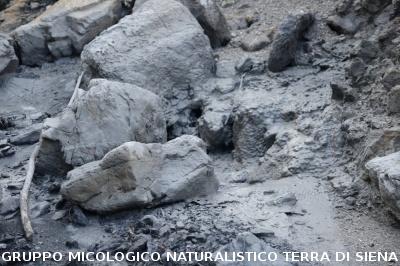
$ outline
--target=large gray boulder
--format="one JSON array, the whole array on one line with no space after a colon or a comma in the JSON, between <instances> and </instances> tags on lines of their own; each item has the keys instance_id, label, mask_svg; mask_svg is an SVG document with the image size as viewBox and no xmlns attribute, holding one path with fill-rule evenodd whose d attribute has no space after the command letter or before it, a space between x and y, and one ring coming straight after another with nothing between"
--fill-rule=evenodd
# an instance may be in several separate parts
<instances>
[{"instance_id":1,"label":"large gray boulder","mask_svg":"<svg viewBox=\"0 0 400 266\"><path fill-rule=\"evenodd\" d=\"M119 23L109 28L84 48L81 56L85 72L85 82L93 77L101 77L133 84L149 90L163 98L168 126L179 123L181 117L187 117L186 113L182 115L186 110L194 108L194 103L199 97L196 88L214 73L215 64L210 43L199 24L186 7L174 0L149 0L135 7L132 14L121 19Z\"/></svg>"},{"instance_id":2,"label":"large gray boulder","mask_svg":"<svg viewBox=\"0 0 400 266\"><path fill-rule=\"evenodd\" d=\"M69 56L80 53L85 45L91 41L104 30L115 23L120 19L122 12L122 6L120 0L60 0L48 9L36 19L25 25L19 27L12 33L18 45L22 64L33 66L59 58Z\"/></svg>"},{"instance_id":3,"label":"large gray boulder","mask_svg":"<svg viewBox=\"0 0 400 266\"><path fill-rule=\"evenodd\" d=\"M278 72L282 70L293 62L296 53L298 41L302 36L306 29L312 24L314 20L314 15L310 12L306 12L301 10L299 11L290 13L287 17L283 22L278 31L274 40L272 50L271 50L268 62L268 69L273 72Z\"/></svg>"},{"instance_id":4,"label":"large gray boulder","mask_svg":"<svg viewBox=\"0 0 400 266\"><path fill-rule=\"evenodd\" d=\"M59 117L46 119L41 144L36 164L37 172L44 174L49 173L63 174L74 166L79 166L102 158L107 152L128 141L138 141L144 143L162 143L166 141L166 127L159 97L148 91L133 85L98 79L91 81L87 92L81 90L78 98L71 107L67 107Z\"/></svg>"},{"instance_id":5,"label":"large gray boulder","mask_svg":"<svg viewBox=\"0 0 400 266\"><path fill-rule=\"evenodd\" d=\"M390 209L399 220L400 218L400 152L398 152L382 157L377 157L369 161L365 166L367 174L371 179L377 186L379 190L382 200Z\"/></svg>"},{"instance_id":6,"label":"large gray boulder","mask_svg":"<svg viewBox=\"0 0 400 266\"><path fill-rule=\"evenodd\" d=\"M6 73L13 72L17 70L19 63L19 61L16 55L13 46L13 42L12 38L8 37L7 35L3 34L0 33L0 76Z\"/></svg>"},{"instance_id":7,"label":"large gray boulder","mask_svg":"<svg viewBox=\"0 0 400 266\"><path fill-rule=\"evenodd\" d=\"M204 141L194 136L184 135L165 144L145 144L137 142L128 142L107 153L102 160L84 165L68 173L69 180L62 185L61 193L64 198L88 210L100 213L104 213L174 202L194 197L201 196L216 192L218 190L219 182L215 175L210 157L206 154Z\"/></svg>"},{"instance_id":8,"label":"large gray boulder","mask_svg":"<svg viewBox=\"0 0 400 266\"><path fill-rule=\"evenodd\" d=\"M186 6L197 20L204 30L204 33L209 37L211 45L214 48L225 46L231 39L231 34L226 20L224 16L221 12L218 6L214 0L179 0L182 4Z\"/></svg>"}]
</instances>

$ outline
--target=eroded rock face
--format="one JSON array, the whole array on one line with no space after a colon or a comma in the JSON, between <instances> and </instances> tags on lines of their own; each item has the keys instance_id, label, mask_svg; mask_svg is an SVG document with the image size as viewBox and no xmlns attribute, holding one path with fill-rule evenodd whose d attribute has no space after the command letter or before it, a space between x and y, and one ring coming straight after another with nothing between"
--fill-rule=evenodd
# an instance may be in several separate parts
<instances>
[{"instance_id":1,"label":"eroded rock face","mask_svg":"<svg viewBox=\"0 0 400 266\"><path fill-rule=\"evenodd\" d=\"M119 210L145 207L174 202L194 197L201 196L216 192L218 190L219 182L214 173L210 157L206 154L204 141L194 136L185 135L164 144L145 144L137 142L128 142L107 153L101 161L96 161L75 169L68 173L69 181L63 184L61 190L62 196L88 210L101 213L114 212Z\"/></svg>"},{"instance_id":2,"label":"eroded rock face","mask_svg":"<svg viewBox=\"0 0 400 266\"><path fill-rule=\"evenodd\" d=\"M179 0L182 4L186 6L197 20L204 30L204 33L209 37L211 45L214 48L225 46L231 39L231 34L226 20L224 16L221 12L218 6L214 0Z\"/></svg>"},{"instance_id":3,"label":"eroded rock face","mask_svg":"<svg viewBox=\"0 0 400 266\"><path fill-rule=\"evenodd\" d=\"M187 8L175 0L148 0L134 8L133 14L125 17L116 25L111 27L105 31L96 39L86 46L81 56L86 74L85 79L89 79L93 76L134 84L151 91L163 98L166 112L166 117L169 127L181 119L180 115L186 110L193 108L197 96L196 87L213 74L215 64L208 38L204 35L203 30Z\"/></svg>"},{"instance_id":4,"label":"eroded rock face","mask_svg":"<svg viewBox=\"0 0 400 266\"><path fill-rule=\"evenodd\" d=\"M287 66L294 60L298 41L307 28L312 24L314 19L313 15L309 12L301 11L290 13L286 19L284 20L277 33L273 43L273 47L270 53L268 64L268 69L273 72L278 72L282 70Z\"/></svg>"},{"instance_id":5,"label":"eroded rock face","mask_svg":"<svg viewBox=\"0 0 400 266\"><path fill-rule=\"evenodd\" d=\"M45 130L42 134L43 138L36 165L38 173L63 173L68 169L65 165L59 170L61 164L79 166L102 158L108 152L114 148L128 141L139 141L143 143L161 143L166 141L166 129L160 98L148 91L133 85L99 79L90 81L88 92L81 91L80 95L71 108L66 108L59 117L47 119L44 126ZM58 165L52 166L54 162L59 162Z\"/></svg>"},{"instance_id":6,"label":"eroded rock face","mask_svg":"<svg viewBox=\"0 0 400 266\"><path fill-rule=\"evenodd\" d=\"M395 215L399 220L400 216L400 151L383 157L379 157L375 158L368 162L365 166L368 176L374 181L378 188L383 201L390 209Z\"/></svg>"},{"instance_id":7,"label":"eroded rock face","mask_svg":"<svg viewBox=\"0 0 400 266\"><path fill-rule=\"evenodd\" d=\"M8 73L13 72L17 70L19 64L19 60L15 54L13 46L13 42L12 38L11 38L6 35L0 33L0 76L6 73Z\"/></svg>"},{"instance_id":8,"label":"eroded rock face","mask_svg":"<svg viewBox=\"0 0 400 266\"><path fill-rule=\"evenodd\" d=\"M82 1L74 0L60 0L48 9L36 19L25 25L21 26L14 31L13 35L18 45L22 63L31 66L40 65L51 60L80 53L85 45L91 41L104 30L115 23L120 19L122 12L122 6L120 0L108 0L104 1L98 0L86 0Z\"/></svg>"}]
</instances>

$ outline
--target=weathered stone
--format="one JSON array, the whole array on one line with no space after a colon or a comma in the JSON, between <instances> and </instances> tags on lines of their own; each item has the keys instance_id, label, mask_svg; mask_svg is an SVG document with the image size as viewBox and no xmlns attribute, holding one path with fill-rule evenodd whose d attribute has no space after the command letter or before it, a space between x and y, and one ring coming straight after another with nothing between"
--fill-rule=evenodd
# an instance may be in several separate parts
<instances>
[{"instance_id":1,"label":"weathered stone","mask_svg":"<svg viewBox=\"0 0 400 266\"><path fill-rule=\"evenodd\" d=\"M272 158L266 158L264 162L259 166L257 168L254 172L250 174L246 181L247 183L252 184L266 181L267 180L277 180L283 178L285 170L283 165Z\"/></svg>"},{"instance_id":2,"label":"weathered stone","mask_svg":"<svg viewBox=\"0 0 400 266\"><path fill-rule=\"evenodd\" d=\"M369 133L367 138L365 141L366 145L359 157L360 159L360 166L363 167L366 162L377 156L381 157L386 155L400 151L400 127L392 127L392 128L373 130Z\"/></svg>"},{"instance_id":3,"label":"weathered stone","mask_svg":"<svg viewBox=\"0 0 400 266\"><path fill-rule=\"evenodd\" d=\"M51 204L46 201L41 201L39 202L35 202L35 204L33 208L31 209L31 213L32 217L37 218L42 216L45 215L50 212Z\"/></svg>"},{"instance_id":4,"label":"weathered stone","mask_svg":"<svg viewBox=\"0 0 400 266\"><path fill-rule=\"evenodd\" d=\"M70 221L74 224L80 226L84 226L88 225L89 221L86 216L83 212L78 206L74 206L72 210L72 214L70 217Z\"/></svg>"},{"instance_id":5,"label":"weathered stone","mask_svg":"<svg viewBox=\"0 0 400 266\"><path fill-rule=\"evenodd\" d=\"M204 35L203 30L187 8L177 1L173 0L149 0L134 8L133 14L125 17L116 25L107 29L97 38L86 46L81 56L86 74L86 81L94 77L100 77L134 84L151 91L165 99L164 104L167 122L173 132L173 126L180 124L184 129L190 122L181 117L187 117L185 112L190 112L195 104L193 100L199 96L196 89L206 79L213 75L215 64L210 44L208 38Z\"/></svg>"},{"instance_id":6,"label":"weathered stone","mask_svg":"<svg viewBox=\"0 0 400 266\"><path fill-rule=\"evenodd\" d=\"M378 47L374 42L366 40L362 40L358 48L357 52L357 56L365 60L370 60L374 59L378 57L378 53L379 51Z\"/></svg>"},{"instance_id":7,"label":"weathered stone","mask_svg":"<svg viewBox=\"0 0 400 266\"><path fill-rule=\"evenodd\" d=\"M62 196L88 210L102 213L113 212L125 209L130 209L174 202L194 197L201 196L216 192L220 183L215 176L210 157L205 152L205 143L200 139L193 136L186 135L163 144L144 144L137 142L128 142L107 153L102 160L87 164L73 170L68 173L69 180L62 185L61 192Z\"/></svg>"},{"instance_id":8,"label":"weathered stone","mask_svg":"<svg viewBox=\"0 0 400 266\"><path fill-rule=\"evenodd\" d=\"M267 130L265 123L265 118L260 113L253 109L248 109L245 107L240 107L234 118L233 133L233 141L235 148L234 154L237 161L242 161L248 158L260 157L264 155L266 150L267 150L262 140Z\"/></svg>"},{"instance_id":9,"label":"weathered stone","mask_svg":"<svg viewBox=\"0 0 400 266\"><path fill-rule=\"evenodd\" d=\"M359 27L359 24L355 15L351 13L351 14L348 15L344 17L341 17L336 15L332 16L327 19L327 23L330 28L339 34L352 34L356 33Z\"/></svg>"},{"instance_id":10,"label":"weathered stone","mask_svg":"<svg viewBox=\"0 0 400 266\"><path fill-rule=\"evenodd\" d=\"M382 81L383 84L386 89L389 90L394 87L398 85L400 85L400 70L396 68L393 67L393 68L388 69L383 78Z\"/></svg>"},{"instance_id":11,"label":"weathered stone","mask_svg":"<svg viewBox=\"0 0 400 266\"><path fill-rule=\"evenodd\" d=\"M365 167L367 175L372 179L377 186L379 190L382 200L390 209L399 220L400 218L400 157L400 153L398 152L382 157L377 157L366 163Z\"/></svg>"},{"instance_id":12,"label":"weathered stone","mask_svg":"<svg viewBox=\"0 0 400 266\"><path fill-rule=\"evenodd\" d=\"M227 60L223 60L216 63L216 76L220 78L225 78L234 77L236 73L235 64L235 62L233 61Z\"/></svg>"},{"instance_id":13,"label":"weathered stone","mask_svg":"<svg viewBox=\"0 0 400 266\"><path fill-rule=\"evenodd\" d=\"M42 174L51 173L65 174L65 170L70 170L68 166L79 166L102 158L108 152L114 148L128 141L139 141L145 143L166 142L166 127L159 97L148 91L133 85L99 79L90 81L88 92L81 91L78 97L71 108L65 109L59 117L46 119L41 144L36 164L37 172Z\"/></svg>"},{"instance_id":14,"label":"weathered stone","mask_svg":"<svg viewBox=\"0 0 400 266\"><path fill-rule=\"evenodd\" d=\"M297 48L298 41L302 36L305 31L313 22L314 18L311 12L299 11L288 14L288 16L283 22L278 31L274 40L272 50L271 50L268 62L268 69L273 72L278 72L282 70L293 62Z\"/></svg>"},{"instance_id":15,"label":"weathered stone","mask_svg":"<svg viewBox=\"0 0 400 266\"><path fill-rule=\"evenodd\" d=\"M3 34L0 33L0 76L6 73L8 73L16 71L18 67L19 63L19 61L15 53L13 46L13 40L9 37L7 35Z\"/></svg>"},{"instance_id":16,"label":"weathered stone","mask_svg":"<svg viewBox=\"0 0 400 266\"><path fill-rule=\"evenodd\" d=\"M203 29L205 34L209 37L211 45L214 48L225 46L231 39L231 34L228 25L224 16L221 12L218 6L214 0L209 0L205 1L199 0L178 0L187 7L195 18L196 18Z\"/></svg>"},{"instance_id":17,"label":"weathered stone","mask_svg":"<svg viewBox=\"0 0 400 266\"><path fill-rule=\"evenodd\" d=\"M41 131L42 127L42 124L36 124L30 128L28 132L10 138L10 143L16 145L34 144L40 140Z\"/></svg>"},{"instance_id":18,"label":"weathered stone","mask_svg":"<svg viewBox=\"0 0 400 266\"><path fill-rule=\"evenodd\" d=\"M237 71L240 73L244 73L249 72L253 67L253 63L254 65L253 59L249 57L243 57L238 63L236 67Z\"/></svg>"},{"instance_id":19,"label":"weathered stone","mask_svg":"<svg viewBox=\"0 0 400 266\"><path fill-rule=\"evenodd\" d=\"M328 177L329 181L330 182L332 187L336 192L341 193L345 192L345 190L350 188L352 186L353 182L353 178L349 175L341 172L339 176L332 177Z\"/></svg>"},{"instance_id":20,"label":"weathered stone","mask_svg":"<svg viewBox=\"0 0 400 266\"><path fill-rule=\"evenodd\" d=\"M357 57L351 64L349 67L350 68L346 68L346 72L352 77L352 80L353 84L357 84L357 83L361 82L367 69L367 66L363 59Z\"/></svg>"},{"instance_id":21,"label":"weathered stone","mask_svg":"<svg viewBox=\"0 0 400 266\"><path fill-rule=\"evenodd\" d=\"M346 85L339 82L331 82L332 94L332 98L338 100L340 100L346 102L353 102L357 100L357 95L353 88L350 88L352 87Z\"/></svg>"},{"instance_id":22,"label":"weathered stone","mask_svg":"<svg viewBox=\"0 0 400 266\"><path fill-rule=\"evenodd\" d=\"M359 145L362 140L366 137L369 131L369 128L365 121L359 117L355 117L346 120L343 122L341 127L345 134L347 144L354 147L355 145Z\"/></svg>"},{"instance_id":23,"label":"weathered stone","mask_svg":"<svg viewBox=\"0 0 400 266\"><path fill-rule=\"evenodd\" d=\"M388 112L393 113L399 113L400 111L400 85L399 85L392 88L389 93L388 96L387 108Z\"/></svg>"},{"instance_id":24,"label":"weathered stone","mask_svg":"<svg viewBox=\"0 0 400 266\"><path fill-rule=\"evenodd\" d=\"M265 34L259 33L248 33L242 40L240 45L243 50L246 51L257 51L262 49L269 45L272 42L268 36L264 33Z\"/></svg>"},{"instance_id":25,"label":"weathered stone","mask_svg":"<svg viewBox=\"0 0 400 266\"><path fill-rule=\"evenodd\" d=\"M221 146L229 146L232 141L232 125L233 123L231 114L232 110L231 106L227 106L221 103L212 105L205 110L203 115L199 118L199 132L200 136L208 145L216 147Z\"/></svg>"},{"instance_id":26,"label":"weathered stone","mask_svg":"<svg viewBox=\"0 0 400 266\"><path fill-rule=\"evenodd\" d=\"M13 213L19 210L20 206L18 197L8 197L4 199L3 199L0 211L1 216L2 215L8 215Z\"/></svg>"},{"instance_id":27,"label":"weathered stone","mask_svg":"<svg viewBox=\"0 0 400 266\"><path fill-rule=\"evenodd\" d=\"M105 29L114 24L119 20L122 12L122 6L119 0L108 0L104 1L98 0L86 0L82 1L74 0L60 0L48 9L40 16L33 21L16 29L12 34L18 45L22 64L33 66L40 65L53 59L71 55L75 53L79 54L82 50L84 45L91 41Z\"/></svg>"}]
</instances>

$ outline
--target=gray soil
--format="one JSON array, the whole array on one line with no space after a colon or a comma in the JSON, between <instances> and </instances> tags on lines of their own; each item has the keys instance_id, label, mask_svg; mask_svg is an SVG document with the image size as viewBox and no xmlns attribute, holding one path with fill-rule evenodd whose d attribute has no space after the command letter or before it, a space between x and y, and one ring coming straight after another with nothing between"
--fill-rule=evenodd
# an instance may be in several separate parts
<instances>
[{"instance_id":1,"label":"gray soil","mask_svg":"<svg viewBox=\"0 0 400 266\"><path fill-rule=\"evenodd\" d=\"M347 144L342 128L342 122L351 117L362 117L369 121L378 120L382 128L398 124L397 116L384 114L376 115L368 103L373 95L364 91L356 102L345 102L332 99L331 79L344 79L349 56L356 42L371 34L368 26L353 37L336 34L327 26L326 20L334 11L337 1L330 0L290 1L236 0L232 6L220 8L229 22L234 37L228 45L214 50L216 60L238 62L244 57L267 59L272 45L256 52L245 52L238 46L247 33L259 31L263 33L277 29L290 10L305 9L315 13L316 20L308 33L316 53L327 67L313 66L293 66L282 72L239 76L235 82L242 83L241 90L227 96L229 100L235 98L236 104L245 102L249 109L262 105L269 106L263 110L272 119L284 110L295 111L296 117L287 121L280 121L275 124L278 132L289 132L289 137L281 136L282 146L273 145L268 153L276 152L292 171L284 178L247 183L253 172L263 167L264 157L238 163L230 147L210 149L209 154L213 160L216 173L221 183L218 193L205 197L154 208L121 212L104 216L83 212L87 219L85 227L78 225L72 213L73 206L63 201L57 192L51 192L51 186L58 185L64 181L52 176L35 177L30 191L30 203L32 208L41 202L50 202L49 211L37 218L32 218L35 235L32 242L25 241L18 211L0 216L0 251L60 251L66 254L70 251L126 251L140 239L147 240L147 251L215 251L227 244L240 233L263 231L259 238L280 252L290 251L327 252L332 255L336 252L351 252L352 260L348 262L297 262L292 265L396 265L396 262L354 262L355 252L395 252L400 257L400 224L382 203L374 186L363 179L363 171L357 167L357 156L363 148L364 142L353 146ZM35 124L42 123L46 117L54 116L66 106L72 94L80 69L80 58L67 58L36 68L21 66L17 73L0 76L0 117L13 117L16 125L0 132L0 139L22 134ZM28 160L34 145L12 146L16 154L0 159L0 182L3 188L3 201L7 198L17 199L25 178ZM160 221L160 228L153 233L140 229L138 222L146 215L153 215ZM250 27L234 29L242 17L253 21ZM61 265L53 262L38 263L31 262L26 265ZM54 220L54 215L61 211L65 212L65 216L59 220ZM156 263L137 262L131 265L161 265ZM97 264L72 262L68 265L93 265ZM344 186L337 185L334 180L343 180ZM215 97L215 101L224 104L225 100ZM79 246L68 245L75 240ZM111 265L130 265L125 262ZM11 265L0 261L0 265ZM324 39L325 47L319 41Z\"/></svg>"}]
</instances>

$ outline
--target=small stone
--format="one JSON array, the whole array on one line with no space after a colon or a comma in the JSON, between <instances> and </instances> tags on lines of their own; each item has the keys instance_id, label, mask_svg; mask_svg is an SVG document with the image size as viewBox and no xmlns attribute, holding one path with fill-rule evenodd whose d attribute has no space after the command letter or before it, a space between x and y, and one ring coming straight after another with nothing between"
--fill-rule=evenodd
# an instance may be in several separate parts
<instances>
[{"instance_id":1,"label":"small stone","mask_svg":"<svg viewBox=\"0 0 400 266\"><path fill-rule=\"evenodd\" d=\"M2 201L2 205L0 210L0 214L3 215L8 215L13 213L19 210L20 206L19 202L20 204L19 198L15 197L8 197Z\"/></svg>"},{"instance_id":2,"label":"small stone","mask_svg":"<svg viewBox=\"0 0 400 266\"><path fill-rule=\"evenodd\" d=\"M336 15L328 18L327 23L328 25L331 29L339 34L353 34L357 31L359 26L356 19L352 14L349 15L345 17L341 17Z\"/></svg>"},{"instance_id":3,"label":"small stone","mask_svg":"<svg viewBox=\"0 0 400 266\"><path fill-rule=\"evenodd\" d=\"M145 215L136 225L136 230L138 233L149 234L154 236L158 236L159 235L160 223L158 219L158 218L153 215Z\"/></svg>"},{"instance_id":4,"label":"small stone","mask_svg":"<svg viewBox=\"0 0 400 266\"><path fill-rule=\"evenodd\" d=\"M394 87L398 85L400 85L400 70L396 68L390 68L385 74L382 80L382 82L384 86L387 90L389 90Z\"/></svg>"},{"instance_id":5,"label":"small stone","mask_svg":"<svg viewBox=\"0 0 400 266\"><path fill-rule=\"evenodd\" d=\"M46 214L50 212L50 208L51 206L47 201L43 201L41 202L36 202L35 206L32 209L32 217L37 218Z\"/></svg>"},{"instance_id":6,"label":"small stone","mask_svg":"<svg viewBox=\"0 0 400 266\"><path fill-rule=\"evenodd\" d=\"M264 195L270 195L275 193L275 191L273 190L266 190L268 191L264 191L263 194Z\"/></svg>"},{"instance_id":7,"label":"small stone","mask_svg":"<svg viewBox=\"0 0 400 266\"><path fill-rule=\"evenodd\" d=\"M2 173L0 177L3 178L10 178L10 175L6 173Z\"/></svg>"},{"instance_id":8,"label":"small stone","mask_svg":"<svg viewBox=\"0 0 400 266\"><path fill-rule=\"evenodd\" d=\"M366 40L362 40L358 48L357 55L359 57L365 60L371 60L377 58L379 50L378 46L375 43L371 41Z\"/></svg>"},{"instance_id":9,"label":"small stone","mask_svg":"<svg viewBox=\"0 0 400 266\"><path fill-rule=\"evenodd\" d=\"M161 237L165 236L169 234L171 229L170 226L166 225L162 227L159 231L159 236Z\"/></svg>"},{"instance_id":10,"label":"small stone","mask_svg":"<svg viewBox=\"0 0 400 266\"><path fill-rule=\"evenodd\" d=\"M253 67L253 59L249 57L243 57L238 63L236 67L237 71L240 73L245 73L250 71Z\"/></svg>"},{"instance_id":11,"label":"small stone","mask_svg":"<svg viewBox=\"0 0 400 266\"><path fill-rule=\"evenodd\" d=\"M9 184L6 186L8 190L21 190L23 186L23 184L19 183L13 183Z\"/></svg>"},{"instance_id":12,"label":"small stone","mask_svg":"<svg viewBox=\"0 0 400 266\"><path fill-rule=\"evenodd\" d=\"M65 244L65 246L71 249L79 249L79 243L76 241L67 241Z\"/></svg>"},{"instance_id":13,"label":"small stone","mask_svg":"<svg viewBox=\"0 0 400 266\"><path fill-rule=\"evenodd\" d=\"M41 5L37 2L32 2L31 1L30 6L32 10L36 9Z\"/></svg>"},{"instance_id":14,"label":"small stone","mask_svg":"<svg viewBox=\"0 0 400 266\"><path fill-rule=\"evenodd\" d=\"M41 124L38 125L34 127L36 128L26 133L10 138L10 143L14 145L19 145L32 144L36 143L40 140L41 130Z\"/></svg>"},{"instance_id":15,"label":"small stone","mask_svg":"<svg viewBox=\"0 0 400 266\"><path fill-rule=\"evenodd\" d=\"M0 142L0 148L3 148L9 145L7 137L6 139L1 139Z\"/></svg>"},{"instance_id":16,"label":"small stone","mask_svg":"<svg viewBox=\"0 0 400 266\"><path fill-rule=\"evenodd\" d=\"M240 45L243 50L252 52L253 51L257 51L262 49L269 45L272 42L270 38L265 34L260 34L250 33L243 38Z\"/></svg>"},{"instance_id":17,"label":"small stone","mask_svg":"<svg viewBox=\"0 0 400 266\"><path fill-rule=\"evenodd\" d=\"M387 106L387 108L388 112L393 113L399 113L400 111L400 85L397 86L393 88L392 88L388 95Z\"/></svg>"},{"instance_id":18,"label":"small stone","mask_svg":"<svg viewBox=\"0 0 400 266\"><path fill-rule=\"evenodd\" d=\"M184 223L182 221L178 221L176 224L176 227L179 228L184 228Z\"/></svg>"},{"instance_id":19,"label":"small stone","mask_svg":"<svg viewBox=\"0 0 400 266\"><path fill-rule=\"evenodd\" d=\"M55 182L49 186L48 191L51 193L57 193L59 192L61 188L61 184L59 182Z\"/></svg>"},{"instance_id":20,"label":"small stone","mask_svg":"<svg viewBox=\"0 0 400 266\"><path fill-rule=\"evenodd\" d=\"M21 167L22 165L23 167L23 163L22 162L18 162L14 164L11 166L12 169L16 169Z\"/></svg>"},{"instance_id":21,"label":"small stone","mask_svg":"<svg viewBox=\"0 0 400 266\"><path fill-rule=\"evenodd\" d=\"M60 197L57 201L55 205L55 208L58 210L63 209L66 204L66 200L64 198Z\"/></svg>"},{"instance_id":22,"label":"small stone","mask_svg":"<svg viewBox=\"0 0 400 266\"><path fill-rule=\"evenodd\" d=\"M274 237L275 235L275 233L271 230L265 228L259 227L255 227L257 228L252 229L250 232L256 236L259 237Z\"/></svg>"},{"instance_id":23,"label":"small stone","mask_svg":"<svg viewBox=\"0 0 400 266\"><path fill-rule=\"evenodd\" d=\"M57 221L57 220L61 220L67 213L67 211L65 210L60 210L62 211L55 212L53 216L52 215L52 220Z\"/></svg>"},{"instance_id":24,"label":"small stone","mask_svg":"<svg viewBox=\"0 0 400 266\"><path fill-rule=\"evenodd\" d=\"M225 78L234 77L236 73L234 61L226 60L221 60L216 63L216 76L221 78Z\"/></svg>"},{"instance_id":25,"label":"small stone","mask_svg":"<svg viewBox=\"0 0 400 266\"><path fill-rule=\"evenodd\" d=\"M128 252L145 252L147 249L147 243L148 241L146 237L142 235L143 236L139 235L135 240L133 245L128 249Z\"/></svg>"},{"instance_id":26,"label":"small stone","mask_svg":"<svg viewBox=\"0 0 400 266\"><path fill-rule=\"evenodd\" d=\"M357 95L353 88L352 88L349 86L344 85L344 84L332 82L330 85L331 85L332 93L332 98L338 100L340 100L346 102L353 102L357 100Z\"/></svg>"},{"instance_id":27,"label":"small stone","mask_svg":"<svg viewBox=\"0 0 400 266\"><path fill-rule=\"evenodd\" d=\"M356 198L352 197L347 197L345 200L346 204L350 205L351 206L355 205L356 201Z\"/></svg>"},{"instance_id":28,"label":"small stone","mask_svg":"<svg viewBox=\"0 0 400 266\"><path fill-rule=\"evenodd\" d=\"M82 226L86 226L88 224L88 220L87 218L83 212L78 206L74 206L72 212L71 218L70 218L72 223L76 225Z\"/></svg>"}]
</instances>

